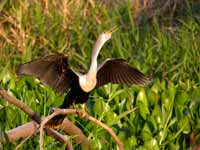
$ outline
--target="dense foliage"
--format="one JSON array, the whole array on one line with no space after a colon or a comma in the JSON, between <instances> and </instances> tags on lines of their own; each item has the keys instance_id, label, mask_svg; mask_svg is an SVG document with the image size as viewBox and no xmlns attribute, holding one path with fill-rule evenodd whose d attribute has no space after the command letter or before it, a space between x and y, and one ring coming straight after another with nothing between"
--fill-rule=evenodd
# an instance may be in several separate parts
<instances>
[{"instance_id":1,"label":"dense foliage","mask_svg":"<svg viewBox=\"0 0 200 150\"><path fill-rule=\"evenodd\" d=\"M3 0L0 3L0 86L9 90L10 94L18 98L29 106L35 111L42 116L48 115L50 107L55 106L59 106L62 102L64 96L57 95L53 90L41 84L35 79L30 77L26 77L19 79L16 77L15 70L18 64L29 61L41 55L56 52L62 52L68 54L70 58L70 63L76 71L83 72L87 69L90 61L92 46L100 33L116 25L119 26L119 30L113 34L112 38L103 48L100 54L99 62L109 57L120 58L126 59L133 66L137 68L147 75L152 76L154 79L149 87L145 88L136 86L114 85L109 84L93 92L90 97L87 104L87 111L93 116L104 122L114 130L117 135L123 142L126 150L135 149L183 149L192 148L199 139L200 123L200 29L200 23L198 14L189 4L186 6L184 15L176 18L161 18L153 17L149 20L144 18L139 24L135 25L133 17L133 12L131 3L120 3L108 5L102 3L87 1L66 1L60 2L54 1L47 3L36 1L21 0L23 1ZM90 141L94 149L116 149L116 145L110 136L101 128L89 122L74 116L69 116L70 119L81 128ZM30 120L27 115L1 98L0 99L0 130L3 132L25 123ZM45 149L63 149L63 146L57 141L47 136L45 138ZM23 145L22 149L38 149L38 136L34 136ZM1 145L6 149L12 149L18 145L20 141ZM79 149L80 145L74 145L74 149ZM195 135L191 140L190 136L192 133Z\"/></svg>"}]
</instances>

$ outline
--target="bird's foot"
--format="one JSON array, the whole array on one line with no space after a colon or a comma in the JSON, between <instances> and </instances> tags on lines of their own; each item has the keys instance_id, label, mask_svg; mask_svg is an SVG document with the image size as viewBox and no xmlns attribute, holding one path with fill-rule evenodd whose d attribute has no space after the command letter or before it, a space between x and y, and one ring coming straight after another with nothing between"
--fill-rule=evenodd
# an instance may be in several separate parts
<instances>
[{"instance_id":1,"label":"bird's foot","mask_svg":"<svg viewBox=\"0 0 200 150\"><path fill-rule=\"evenodd\" d=\"M84 118L86 115L87 114L86 107L85 103L81 104L80 107L77 107L75 103L72 104L73 109L75 109L76 110L76 114ZM81 107L81 108L80 107Z\"/></svg>"},{"instance_id":2,"label":"bird's foot","mask_svg":"<svg viewBox=\"0 0 200 150\"><path fill-rule=\"evenodd\" d=\"M84 118L86 115L87 114L86 107L85 103L83 104L81 104L81 110L80 108L81 111L82 112L78 111L80 112L77 112L80 116Z\"/></svg>"}]
</instances>

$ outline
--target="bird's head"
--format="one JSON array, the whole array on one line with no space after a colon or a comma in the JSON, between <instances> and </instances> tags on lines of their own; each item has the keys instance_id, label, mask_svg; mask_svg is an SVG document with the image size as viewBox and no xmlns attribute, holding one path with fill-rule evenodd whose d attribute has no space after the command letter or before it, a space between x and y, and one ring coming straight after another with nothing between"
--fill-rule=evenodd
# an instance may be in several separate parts
<instances>
[{"instance_id":1,"label":"bird's head","mask_svg":"<svg viewBox=\"0 0 200 150\"><path fill-rule=\"evenodd\" d=\"M118 29L116 26L107 31L102 33L103 34L100 34L95 44L93 49L92 60L96 60L101 49L105 42L109 40L111 37L112 33L116 31Z\"/></svg>"},{"instance_id":2,"label":"bird's head","mask_svg":"<svg viewBox=\"0 0 200 150\"><path fill-rule=\"evenodd\" d=\"M115 30L116 32L118 28L119 27L115 26L109 30L102 33L99 38L100 38L100 39L103 43L107 41L111 38L113 32L114 34Z\"/></svg>"}]
</instances>

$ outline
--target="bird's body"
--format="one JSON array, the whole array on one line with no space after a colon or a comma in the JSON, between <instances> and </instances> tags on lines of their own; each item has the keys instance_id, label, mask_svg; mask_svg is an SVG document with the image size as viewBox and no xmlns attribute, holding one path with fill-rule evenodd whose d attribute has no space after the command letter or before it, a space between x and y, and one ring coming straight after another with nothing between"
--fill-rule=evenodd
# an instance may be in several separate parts
<instances>
[{"instance_id":1,"label":"bird's body","mask_svg":"<svg viewBox=\"0 0 200 150\"><path fill-rule=\"evenodd\" d=\"M67 56L63 54L58 53L56 54L48 55L24 64L19 67L17 71L18 76L19 75L29 75L34 76L41 80L43 83L48 85L51 87L60 94L62 94L66 92L68 92L68 93L65 98L64 103L59 107L64 108L68 107L72 104L80 103L84 103L88 100L89 92L84 91L81 86L80 84L80 80L81 80L77 73L75 72L69 67L68 62Z\"/></svg>"},{"instance_id":2,"label":"bird's body","mask_svg":"<svg viewBox=\"0 0 200 150\"><path fill-rule=\"evenodd\" d=\"M105 42L111 38L111 33L114 31L108 31L110 32L105 32L100 35L97 41L94 46L92 54L91 64L89 69L87 73L83 75L77 73L73 71L70 67L68 63L68 58L63 54L54 54L46 56L40 58L24 64L20 65L17 71L17 75L29 75L34 76L40 79L44 83L48 85L61 94L68 92L63 103L60 107L63 108L69 107L71 104L82 103L86 102L91 91L94 89L104 85L110 82L118 84L135 84L143 86L149 82L148 78L136 69L133 68L126 63L125 60L119 59L108 59L98 66L97 63L97 58L101 48Z\"/></svg>"}]
</instances>

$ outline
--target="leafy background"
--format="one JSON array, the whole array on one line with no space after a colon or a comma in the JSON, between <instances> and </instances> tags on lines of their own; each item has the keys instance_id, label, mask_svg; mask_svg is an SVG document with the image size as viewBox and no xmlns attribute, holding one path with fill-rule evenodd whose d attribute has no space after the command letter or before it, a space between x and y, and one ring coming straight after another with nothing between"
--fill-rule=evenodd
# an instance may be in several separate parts
<instances>
[{"instance_id":1,"label":"leafy background","mask_svg":"<svg viewBox=\"0 0 200 150\"><path fill-rule=\"evenodd\" d=\"M35 0L31 1L27 0L18 1L12 0L0 0L0 86L4 88L8 89L9 93L18 98L29 106L41 116L45 116L49 114L49 109L53 106L59 106L63 100L63 96L59 96L49 88L39 83L36 79L29 77L18 79L15 73L16 67L20 64L29 61L42 55L57 52L68 54L70 58L70 64L76 71L85 72L89 66L92 47L99 34L104 31L116 25L120 28L116 33L114 33L112 38L103 48L99 57L99 63L107 58L121 58L125 59L133 66L137 68L147 75L152 76L154 79L149 87L145 88L136 86L116 85L109 84L93 92L90 97L87 103L87 110L91 115L105 123L112 128L125 145L125 149L147 149L198 149L198 143L200 139L200 40L200 19L199 11L200 5L198 1L186 0L187 1L174 0L162 1L154 0L106 1L80 0L64 1L43 0L45 1ZM72 121L81 128L90 141L93 149L117 149L116 145L110 136L101 128L89 122L74 116L68 116ZM0 99L0 130L3 132L25 123L30 120L27 115L1 98ZM45 135L45 149L65 149L60 143ZM38 149L38 136L34 136L27 141L22 147L22 149ZM0 148L9 149L14 149L21 141L12 143L0 144ZM80 145L73 144L74 149L81 149Z\"/></svg>"}]
</instances>

